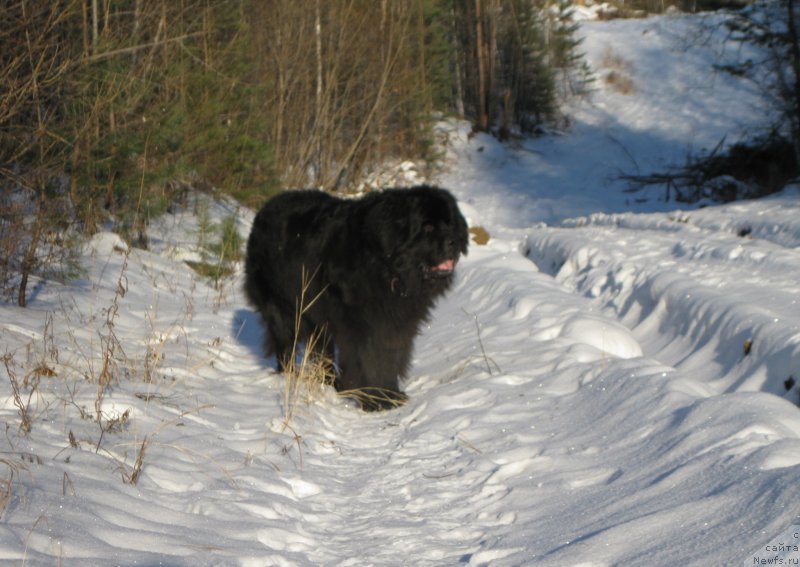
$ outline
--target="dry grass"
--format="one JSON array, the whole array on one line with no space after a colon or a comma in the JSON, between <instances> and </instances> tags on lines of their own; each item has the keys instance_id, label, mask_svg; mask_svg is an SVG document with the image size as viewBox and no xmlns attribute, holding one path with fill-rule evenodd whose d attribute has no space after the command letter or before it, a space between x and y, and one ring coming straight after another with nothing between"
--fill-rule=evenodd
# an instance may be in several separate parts
<instances>
[{"instance_id":1,"label":"dry grass","mask_svg":"<svg viewBox=\"0 0 800 567\"><path fill-rule=\"evenodd\" d=\"M32 388L27 400L23 400L22 392L16 375L12 367L12 355L7 354L1 359L4 365L11 385L14 404L17 408L20 416L20 430L26 435L30 433L32 429L32 419L30 413L30 401L36 388Z\"/></svg>"},{"instance_id":2,"label":"dry grass","mask_svg":"<svg viewBox=\"0 0 800 567\"><path fill-rule=\"evenodd\" d=\"M395 409L404 405L408 401L408 397L404 393L393 390L374 387L367 387L357 389L347 390L339 392L340 396L356 399L360 403L362 407L370 410L381 409Z\"/></svg>"},{"instance_id":3,"label":"dry grass","mask_svg":"<svg viewBox=\"0 0 800 567\"><path fill-rule=\"evenodd\" d=\"M0 476L0 519L14 497L14 487L19 481L21 471L25 469L25 463L15 458L4 456L0 458L0 465L5 469L4 474Z\"/></svg>"},{"instance_id":4,"label":"dry grass","mask_svg":"<svg viewBox=\"0 0 800 567\"><path fill-rule=\"evenodd\" d=\"M297 354L298 344L293 347L292 357L284 366L285 381L284 402L284 415L286 424L291 420L299 402L310 403L315 399L319 397L324 388L333 385L335 377L335 366L333 361L327 356L320 354L325 348L321 348L325 340L323 332L314 332L299 355Z\"/></svg>"},{"instance_id":5,"label":"dry grass","mask_svg":"<svg viewBox=\"0 0 800 567\"><path fill-rule=\"evenodd\" d=\"M142 472L144 463L144 459L147 447L148 440L147 436L145 436L139 448L134 464L130 473L123 473L123 478L125 483L133 485L137 484Z\"/></svg>"},{"instance_id":6,"label":"dry grass","mask_svg":"<svg viewBox=\"0 0 800 567\"><path fill-rule=\"evenodd\" d=\"M604 51L601 61L601 65L604 70L603 77L605 84L618 93L625 95L629 95L635 92L635 86L631 76L633 73L633 65L628 61L618 54L609 46Z\"/></svg>"},{"instance_id":7,"label":"dry grass","mask_svg":"<svg viewBox=\"0 0 800 567\"><path fill-rule=\"evenodd\" d=\"M122 346L115 333L115 323L119 309L119 302L127 292L127 279L126 275L131 248L129 245L124 252L124 258L112 303L107 312L105 326L108 334L101 336L102 354L102 367L96 378L95 419L100 422L102 415L102 404L108 389L112 381L118 364L117 357L117 352L123 352Z\"/></svg>"},{"instance_id":8,"label":"dry grass","mask_svg":"<svg viewBox=\"0 0 800 567\"><path fill-rule=\"evenodd\" d=\"M126 434L132 422L134 407L110 412L104 403L110 388L122 376L141 376L146 384L158 382L158 366L163 359L168 337L175 327L182 327L184 320L177 320L167 333L159 333L156 327L156 313L145 312L148 336L145 341L146 352L128 357L116 332L116 326L127 290L127 277L130 248L117 250L124 257L113 295L107 308L103 309L99 327L99 351L95 341L88 348L78 329L70 328L68 308L62 305L68 329L60 338L71 342L72 348L66 349L73 354L61 363L59 359L58 336L54 329L52 312L48 314L43 335L22 347L21 361L15 360L15 352L0 356L0 369L4 369L11 384L12 397L19 414L19 436L25 436L36 427L37 411L47 416L52 408L63 408L64 412L77 410L81 419L95 427L95 433L88 432L85 428L69 429L63 452L87 450L106 455L117 463L124 483L135 484L141 479L154 434L150 432L142 439L131 441L135 448L132 463L107 447L111 438ZM18 482L25 463L0 454L0 515L12 499L12 489ZM92 328L96 315L79 313L82 331ZM62 488L64 494L75 494L75 489L70 478L65 475ZM40 384L49 379L62 381L64 387L40 388ZM145 396L143 401L148 402L157 396ZM82 394L84 387L90 390Z\"/></svg>"},{"instance_id":9,"label":"dry grass","mask_svg":"<svg viewBox=\"0 0 800 567\"><path fill-rule=\"evenodd\" d=\"M284 399L284 429L291 429L299 449L299 436L290 426L300 403L309 404L320 397L325 389L334 385L336 377L336 366L329 354L328 336L324 327L315 329L303 345L299 343L304 316L326 290L324 289L309 299L310 284L317 272L309 275L305 270L302 275L303 284L297 304L295 320L295 339L290 356L283 363L285 380ZM340 396L358 400L363 407L378 408L401 407L408 399L404 394L391 390L379 388L361 388L338 392Z\"/></svg>"},{"instance_id":10,"label":"dry grass","mask_svg":"<svg viewBox=\"0 0 800 567\"><path fill-rule=\"evenodd\" d=\"M487 373L491 376L493 375L493 367L498 373L502 373L502 372L499 366L492 358L487 355L482 338L480 325L477 314L467 312L466 310L462 309L465 314L473 318L475 326L477 338L481 353L481 357L470 357L464 364L468 364L475 360L482 360L485 365Z\"/></svg>"},{"instance_id":11,"label":"dry grass","mask_svg":"<svg viewBox=\"0 0 800 567\"><path fill-rule=\"evenodd\" d=\"M308 298L310 285L317 271L310 275L304 270L302 274L302 289L296 306L295 323L295 340L288 360L283 361L285 380L284 403L284 427L288 426L294 415L299 402L303 401L308 404L319 395L325 387L332 385L335 379L335 362L325 355L328 340L324 328L313 331L304 346L299 344L304 316L326 290L321 290L315 297Z\"/></svg>"},{"instance_id":12,"label":"dry grass","mask_svg":"<svg viewBox=\"0 0 800 567\"><path fill-rule=\"evenodd\" d=\"M186 358L190 370L214 362L214 358L190 357L188 333L184 325L194 314L193 289L184 293L185 309L177 308L176 319L163 325L159 319L158 305L145 308L141 325L143 342L122 326L127 323L128 279L135 268L137 257L131 246L118 246L105 263L114 270L103 280L92 284L102 301L97 307L79 302L63 293L60 312L47 312L43 334L30 330L28 342L19 342L12 352L0 352L0 378L11 385L6 387L14 407L7 408L7 438L13 450L18 443L30 446L24 438L46 420L65 424L61 448L55 456L68 463L73 455L86 451L101 455L116 465L111 476L133 486L142 480L150 461L160 455L159 433L162 428L183 425L181 418L188 413L209 407L201 406L183 412L173 420L163 420L159 426L141 431L135 417L147 412L145 404L162 403L180 409L177 396L169 399L160 393L162 388L171 388L175 382L161 376L165 355L171 352L174 337L187 337ZM21 488L20 475L30 474L26 465L32 458L16 451L0 452L0 519L9 506L17 507ZM62 478L62 493L66 496L76 494L73 472ZM131 385L121 383L135 378L148 386L145 393L134 392ZM214 462L209 455L194 455L198 463ZM118 387L123 390L112 406L110 397ZM181 296L176 285L173 291L179 302ZM190 452L178 446L166 445L171 449ZM128 393L143 402L129 401ZM306 373L313 365L305 361Z\"/></svg>"}]
</instances>

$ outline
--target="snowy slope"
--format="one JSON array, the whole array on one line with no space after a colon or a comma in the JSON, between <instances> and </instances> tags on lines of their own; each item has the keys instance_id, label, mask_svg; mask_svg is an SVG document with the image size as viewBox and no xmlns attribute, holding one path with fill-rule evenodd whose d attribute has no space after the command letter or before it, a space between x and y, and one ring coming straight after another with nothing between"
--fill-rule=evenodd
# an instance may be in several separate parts
<instances>
[{"instance_id":1,"label":"snowy slope","mask_svg":"<svg viewBox=\"0 0 800 567\"><path fill-rule=\"evenodd\" d=\"M569 288L596 300L610 316L618 317L637 337L646 353L682 370L697 370L716 393L761 389L800 403L799 389L786 386L800 377L800 238L800 202L796 189L779 196L712 209L662 215L594 215L564 223L572 228L548 230L546 234L532 233L528 239L528 254L542 270L550 273Z\"/></svg>"},{"instance_id":2,"label":"snowy slope","mask_svg":"<svg viewBox=\"0 0 800 567\"><path fill-rule=\"evenodd\" d=\"M517 152L509 152L481 133L471 137L467 125L443 127L443 135L452 142L450 157L456 165L442 179L480 212L475 222L491 222L501 227L524 228L541 221L550 223L595 212L643 212L672 210L674 205L664 201L664 188L651 188L638 193L627 193L630 184L619 180L620 175L645 175L685 164L688 156L710 151L723 141L723 148L760 132L772 117L758 87L715 68L753 57L747 48L725 41L727 34L719 15L708 15L655 17L644 20L586 21L581 28L582 46L594 75L593 91L587 97L573 101L567 109L570 127L566 134L519 141ZM626 77L631 83L630 90L619 90L619 79L609 80L609 76Z\"/></svg>"},{"instance_id":3,"label":"snowy slope","mask_svg":"<svg viewBox=\"0 0 800 567\"><path fill-rule=\"evenodd\" d=\"M420 336L406 389L412 399L403 409L366 415L331 391L292 404L288 422L284 380L261 354L261 329L240 292L241 275L215 290L181 261L191 256L198 223L189 211L165 217L152 228L152 251L130 249L113 234L98 234L85 249L86 279L67 286L48 282L36 285L28 310L0 303L0 419L7 425L0 447L0 563L11 565L582 565L754 565L752 553L794 559L797 553L763 549L800 520L800 324L800 202L796 188L766 200L684 211L662 202L633 203L613 175L635 161L641 168L662 166L695 147L751 127L731 117L757 119L742 110L755 99L720 77L708 97L730 97L729 118L710 112L711 101L649 86L656 72L636 71L638 90L624 95L601 83L591 102L575 108L572 132L504 148L484 135L469 139L462 123L441 126L449 138L448 168L437 181L453 189L472 225L483 225L492 237L487 246L474 245L457 270L457 282ZM674 85L702 84L719 49L689 56L667 39L691 32L689 18L662 18L638 22L592 23L586 26L587 44L608 42L637 69L647 56L677 74ZM242 215L241 228L245 234L252 214ZM223 203L214 215L231 212ZM21 430L27 414L31 432Z\"/></svg>"}]
</instances>

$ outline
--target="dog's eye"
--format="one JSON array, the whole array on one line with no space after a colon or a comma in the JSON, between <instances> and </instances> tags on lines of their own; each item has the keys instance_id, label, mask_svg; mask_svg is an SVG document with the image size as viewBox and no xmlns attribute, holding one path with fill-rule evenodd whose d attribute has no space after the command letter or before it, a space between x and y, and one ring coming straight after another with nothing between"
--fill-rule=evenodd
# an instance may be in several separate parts
<instances>
[{"instance_id":1,"label":"dog's eye","mask_svg":"<svg viewBox=\"0 0 800 567\"><path fill-rule=\"evenodd\" d=\"M423 230L425 233L429 233L433 232L434 228L433 224L427 223L423 225Z\"/></svg>"}]
</instances>

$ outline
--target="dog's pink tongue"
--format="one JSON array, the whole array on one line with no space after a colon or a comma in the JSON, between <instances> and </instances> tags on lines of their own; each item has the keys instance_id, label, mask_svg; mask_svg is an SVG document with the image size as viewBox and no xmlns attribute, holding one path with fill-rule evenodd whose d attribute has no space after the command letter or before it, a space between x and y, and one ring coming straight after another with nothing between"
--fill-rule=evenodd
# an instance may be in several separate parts
<instances>
[{"instance_id":1,"label":"dog's pink tongue","mask_svg":"<svg viewBox=\"0 0 800 567\"><path fill-rule=\"evenodd\" d=\"M433 269L436 271L454 271L455 261L452 259L448 259L438 265Z\"/></svg>"}]
</instances>

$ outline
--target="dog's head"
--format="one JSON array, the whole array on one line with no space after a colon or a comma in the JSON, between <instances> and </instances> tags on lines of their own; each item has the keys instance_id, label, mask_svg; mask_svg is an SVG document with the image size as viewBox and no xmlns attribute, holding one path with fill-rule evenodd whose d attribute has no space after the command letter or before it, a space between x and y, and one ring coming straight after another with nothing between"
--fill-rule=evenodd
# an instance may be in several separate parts
<instances>
[{"instance_id":1,"label":"dog's head","mask_svg":"<svg viewBox=\"0 0 800 567\"><path fill-rule=\"evenodd\" d=\"M392 292L402 295L413 295L420 292L437 294L443 292L451 282L454 270L460 256L467 253L468 239L467 224L460 212L453 196L446 190L428 186L418 186L408 189L389 190L382 192L375 202L368 215L371 233L376 235L382 262L387 270Z\"/></svg>"}]
</instances>

